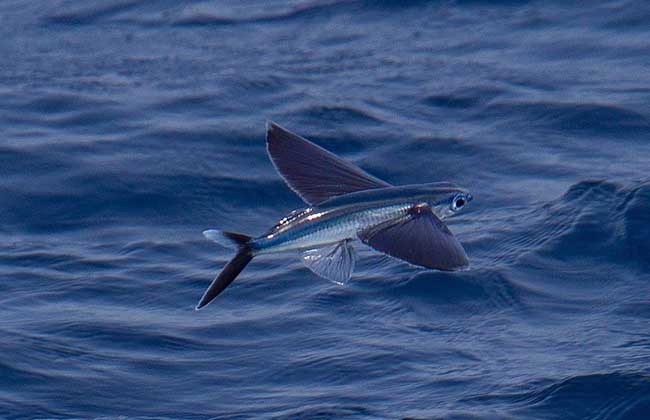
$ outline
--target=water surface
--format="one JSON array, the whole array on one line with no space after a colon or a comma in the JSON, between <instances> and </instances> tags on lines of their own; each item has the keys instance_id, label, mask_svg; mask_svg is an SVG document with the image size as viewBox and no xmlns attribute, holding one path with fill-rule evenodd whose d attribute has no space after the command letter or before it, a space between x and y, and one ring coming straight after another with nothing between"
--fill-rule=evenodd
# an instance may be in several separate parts
<instances>
[{"instance_id":1,"label":"water surface","mask_svg":"<svg viewBox=\"0 0 650 420\"><path fill-rule=\"evenodd\" d=\"M642 1L613 1L571 6L565 2L381 1L31 1L9 0L0 5L0 417L279 418L459 418L647 419L650 412L650 51L649 7ZM450 180L471 190L475 198L466 212L449 223L471 258L472 270L460 273L422 271L359 246L359 266L351 283L344 288L315 277L291 254L259 257L206 311L193 311L201 293L232 253L202 238L201 230L216 227L258 235L302 202L280 180L264 151L264 129L267 118L291 128L393 184Z\"/></svg>"}]
</instances>

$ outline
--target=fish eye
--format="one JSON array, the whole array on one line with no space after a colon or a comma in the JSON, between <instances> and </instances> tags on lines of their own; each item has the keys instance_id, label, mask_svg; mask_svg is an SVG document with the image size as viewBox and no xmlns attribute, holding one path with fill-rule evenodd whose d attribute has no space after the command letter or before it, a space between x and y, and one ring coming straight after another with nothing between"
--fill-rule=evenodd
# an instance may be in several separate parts
<instances>
[{"instance_id":1,"label":"fish eye","mask_svg":"<svg viewBox=\"0 0 650 420\"><path fill-rule=\"evenodd\" d=\"M464 196L460 195L458 195L453 199L451 207L453 211L458 211L463 208L467 201Z\"/></svg>"}]
</instances>

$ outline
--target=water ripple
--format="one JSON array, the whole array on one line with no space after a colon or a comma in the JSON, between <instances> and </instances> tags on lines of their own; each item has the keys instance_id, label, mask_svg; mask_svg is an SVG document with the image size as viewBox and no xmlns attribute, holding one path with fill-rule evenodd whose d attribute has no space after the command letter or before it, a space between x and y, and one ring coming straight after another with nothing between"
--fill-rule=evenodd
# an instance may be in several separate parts
<instances>
[{"instance_id":1,"label":"water ripple","mask_svg":"<svg viewBox=\"0 0 650 420\"><path fill-rule=\"evenodd\" d=\"M267 2L142 0L29 2L0 1L0 97L0 354L0 415L10 418L299 418L644 418L649 409L650 186L647 175L650 133L647 6L638 1L614 1L584 7L565 2L275 0ZM273 119L393 184L451 181L469 188L476 197L467 211L447 221L471 257L469 270L454 273L427 271L384 256L360 244L354 277L343 287L314 276L293 253L258 256L220 298L202 312L193 307L214 276L232 257L232 252L202 238L201 230L215 228L258 234L303 203L280 179L265 153L264 123Z\"/></svg>"}]
</instances>

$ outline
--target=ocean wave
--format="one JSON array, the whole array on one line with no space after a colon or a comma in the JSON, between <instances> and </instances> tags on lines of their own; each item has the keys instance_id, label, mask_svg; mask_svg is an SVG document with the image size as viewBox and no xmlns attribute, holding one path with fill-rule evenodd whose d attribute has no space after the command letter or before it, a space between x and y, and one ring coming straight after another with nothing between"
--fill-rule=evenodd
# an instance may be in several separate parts
<instances>
[{"instance_id":1,"label":"ocean wave","mask_svg":"<svg viewBox=\"0 0 650 420\"><path fill-rule=\"evenodd\" d=\"M359 406L339 404L322 404L314 403L298 409L292 409L284 410L269 418L278 419L290 419L301 418L320 419L343 418L375 417L379 415L376 411L364 406Z\"/></svg>"},{"instance_id":2,"label":"ocean wave","mask_svg":"<svg viewBox=\"0 0 650 420\"><path fill-rule=\"evenodd\" d=\"M647 264L648 234L648 213L650 184L646 182L626 185L603 180L597 181L582 181L571 186L563 196L550 202L538 203L530 208L511 208L512 215L504 219L494 219L485 227L494 233L494 237L469 245L477 249L480 258L489 261L514 261L530 253L562 261L578 257L601 261L605 259L614 263L629 264L631 258L642 264Z\"/></svg>"},{"instance_id":3,"label":"ocean wave","mask_svg":"<svg viewBox=\"0 0 650 420\"><path fill-rule=\"evenodd\" d=\"M471 109L485 104L493 100L504 93L504 90L493 87L466 87L447 94L437 94L424 97L421 101L427 106L455 109Z\"/></svg>"},{"instance_id":4,"label":"ocean wave","mask_svg":"<svg viewBox=\"0 0 650 420\"><path fill-rule=\"evenodd\" d=\"M481 113L480 118L507 120L528 125L533 125L539 129L550 129L574 134L589 135L605 135L612 134L630 136L644 136L650 129L650 117L642 113L619 106L602 104L543 102L499 102L488 105Z\"/></svg>"},{"instance_id":5,"label":"ocean wave","mask_svg":"<svg viewBox=\"0 0 650 420\"><path fill-rule=\"evenodd\" d=\"M46 18L48 22L57 24L78 25L89 25L108 18L113 17L119 14L137 7L145 2L138 0L121 0L108 5L96 2L90 2L83 7L78 7L78 5L65 7L61 10L49 14Z\"/></svg>"},{"instance_id":6,"label":"ocean wave","mask_svg":"<svg viewBox=\"0 0 650 420\"><path fill-rule=\"evenodd\" d=\"M510 411L512 414L544 418L573 419L630 419L643 418L650 408L650 377L643 373L637 372L607 372L594 374L578 375L554 382L549 385L537 386L531 391L506 395L486 395L470 399L486 404L494 404L507 403L519 407Z\"/></svg>"},{"instance_id":7,"label":"ocean wave","mask_svg":"<svg viewBox=\"0 0 650 420\"><path fill-rule=\"evenodd\" d=\"M379 118L374 116L369 112L358 108L347 106L315 106L302 110L298 114L304 118L322 121L336 122L340 124L359 124L378 123L382 121Z\"/></svg>"},{"instance_id":8,"label":"ocean wave","mask_svg":"<svg viewBox=\"0 0 650 420\"><path fill-rule=\"evenodd\" d=\"M93 25L107 22L137 24L145 26L164 26L168 25L184 27L228 26L251 23L270 23L322 17L354 2L337 0L278 2L253 8L232 4L227 7L217 7L195 2L183 2L177 4L161 1L150 2L137 0L123 0L107 6L101 2L89 2L81 7L74 2L68 3L45 15L43 20L49 24L62 25Z\"/></svg>"},{"instance_id":9,"label":"ocean wave","mask_svg":"<svg viewBox=\"0 0 650 420\"><path fill-rule=\"evenodd\" d=\"M0 53L0 306L0 416L58 418L136 417L153 418L347 417L352 418L644 418L648 405L650 229L649 143L647 9L642 2L608 2L587 8L564 2L286 0L261 2L182 0L52 1L0 1ZM258 256L207 310L193 311L199 297L234 253L202 237L202 230L213 227L258 235L290 211L305 205L277 175L264 149L265 120L274 120L396 185L449 180L470 189L475 198L466 211L446 221L471 258L469 270L451 273L426 270L391 258L357 243L358 263L348 284L342 287L315 276L294 253Z\"/></svg>"},{"instance_id":10,"label":"ocean wave","mask_svg":"<svg viewBox=\"0 0 650 420\"><path fill-rule=\"evenodd\" d=\"M349 5L353 2L347 1L330 1L312 1L296 3L293 7L282 7L264 8L253 13L249 10L243 8L237 12L224 15L222 10L210 8L188 8L182 11L178 16L173 19L171 23L178 26L200 26L223 25L230 25L250 23L263 23L291 21L313 18L321 18L339 9L343 6Z\"/></svg>"},{"instance_id":11,"label":"ocean wave","mask_svg":"<svg viewBox=\"0 0 650 420\"><path fill-rule=\"evenodd\" d=\"M390 292L403 299L408 299L431 305L444 305L447 311L466 313L472 313L522 307L524 303L521 296L526 294L526 289L510 280L505 272L494 270L482 270L474 272L470 269L469 271L453 273L434 271L426 271L418 273L410 279L397 284Z\"/></svg>"},{"instance_id":12,"label":"ocean wave","mask_svg":"<svg viewBox=\"0 0 650 420\"><path fill-rule=\"evenodd\" d=\"M544 253L562 259L568 259L574 256L590 257L594 259L606 258L610 261L628 265L632 259L641 264L647 264L650 247L650 196L650 184L646 182L635 185L623 186L619 184L606 181L585 181L572 186L560 200L565 206L571 206L575 210L567 229L547 243Z\"/></svg>"}]
</instances>

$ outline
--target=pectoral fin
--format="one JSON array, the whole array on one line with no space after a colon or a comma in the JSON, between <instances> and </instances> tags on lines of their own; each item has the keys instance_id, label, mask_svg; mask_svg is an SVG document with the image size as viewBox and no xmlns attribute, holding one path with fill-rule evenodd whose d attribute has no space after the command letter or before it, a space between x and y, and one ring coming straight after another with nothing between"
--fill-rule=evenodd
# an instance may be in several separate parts
<instances>
[{"instance_id":1,"label":"pectoral fin","mask_svg":"<svg viewBox=\"0 0 650 420\"><path fill-rule=\"evenodd\" d=\"M390 186L390 184L367 173L358 167L338 157L332 153L289 131L270 121L267 126L267 151L278 172L289 186L293 190L308 204L314 205L333 197L353 192Z\"/></svg>"},{"instance_id":2,"label":"pectoral fin","mask_svg":"<svg viewBox=\"0 0 650 420\"><path fill-rule=\"evenodd\" d=\"M302 261L310 270L319 276L327 279L338 284L345 284L349 279L354 269L356 259L354 250L351 244L351 240L345 240L330 245L306 251L302 255Z\"/></svg>"},{"instance_id":3,"label":"pectoral fin","mask_svg":"<svg viewBox=\"0 0 650 420\"><path fill-rule=\"evenodd\" d=\"M412 264L429 268L448 271L460 269L470 264L463 248L444 223L436 216L428 205L419 205L413 207L407 216L380 224L362 231L359 236L364 243L379 251Z\"/></svg>"}]
</instances>

